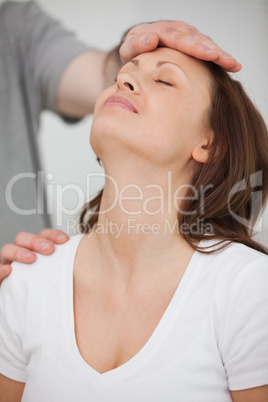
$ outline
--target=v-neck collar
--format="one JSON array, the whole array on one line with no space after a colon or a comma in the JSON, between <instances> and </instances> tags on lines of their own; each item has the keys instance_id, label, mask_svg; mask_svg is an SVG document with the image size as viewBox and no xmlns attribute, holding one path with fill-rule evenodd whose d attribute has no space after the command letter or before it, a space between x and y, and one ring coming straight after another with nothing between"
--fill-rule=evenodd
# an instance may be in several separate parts
<instances>
[{"instance_id":1,"label":"v-neck collar","mask_svg":"<svg viewBox=\"0 0 268 402\"><path fill-rule=\"evenodd\" d=\"M157 350L162 344L173 326L177 316L183 307L184 301L189 293L191 283L192 283L197 272L198 261L200 257L200 253L195 250L179 284L169 304L156 327L151 336L142 348L130 360L114 369L104 373L100 373L88 364L83 358L80 353L77 345L75 332L74 309L73 274L74 262L79 243L84 235L77 235L70 240L69 249L65 260L68 267L66 279L66 290L65 295L66 299L62 301L65 304L66 328L65 340L67 341L67 353L70 353L71 362L85 379L97 386L107 385L108 383L122 380L125 377L130 375L133 370L137 370L138 366L144 364Z\"/></svg>"}]
</instances>

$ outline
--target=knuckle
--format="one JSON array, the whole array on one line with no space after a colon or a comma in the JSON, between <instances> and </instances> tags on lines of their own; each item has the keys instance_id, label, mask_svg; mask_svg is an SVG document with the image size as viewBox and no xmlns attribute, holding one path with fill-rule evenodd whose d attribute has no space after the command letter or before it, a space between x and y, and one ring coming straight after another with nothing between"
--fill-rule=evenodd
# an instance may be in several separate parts
<instances>
[{"instance_id":1,"label":"knuckle","mask_svg":"<svg viewBox=\"0 0 268 402\"><path fill-rule=\"evenodd\" d=\"M2 246L0 253L1 257L3 257L8 254L8 252L10 249L12 245L8 243L9 244L4 244L6 245Z\"/></svg>"},{"instance_id":2,"label":"knuckle","mask_svg":"<svg viewBox=\"0 0 268 402\"><path fill-rule=\"evenodd\" d=\"M200 33L195 27L188 24L183 21L175 21L171 22L169 21L165 21L163 27L164 32L168 35L172 35L176 36L178 35L181 37L187 36L188 37L189 35L193 37L199 35Z\"/></svg>"},{"instance_id":3,"label":"knuckle","mask_svg":"<svg viewBox=\"0 0 268 402\"><path fill-rule=\"evenodd\" d=\"M24 238L28 236L28 233L23 231L21 232L19 232L15 237L15 244L17 244L21 242Z\"/></svg>"},{"instance_id":4,"label":"knuckle","mask_svg":"<svg viewBox=\"0 0 268 402\"><path fill-rule=\"evenodd\" d=\"M194 26L190 25L188 25L188 31L194 34L199 34L199 31Z\"/></svg>"},{"instance_id":5,"label":"knuckle","mask_svg":"<svg viewBox=\"0 0 268 402\"><path fill-rule=\"evenodd\" d=\"M12 260L14 260L19 261L20 257L20 250L19 248L15 248L13 251L13 256Z\"/></svg>"},{"instance_id":6,"label":"knuckle","mask_svg":"<svg viewBox=\"0 0 268 402\"><path fill-rule=\"evenodd\" d=\"M198 31L196 35L196 40L200 42L200 43L209 44L213 44L213 41L207 36L203 34L202 34Z\"/></svg>"},{"instance_id":7,"label":"knuckle","mask_svg":"<svg viewBox=\"0 0 268 402\"><path fill-rule=\"evenodd\" d=\"M25 232L21 232L16 236L15 241L15 245L21 247L25 247L28 249L32 249L34 246L36 241L39 237L36 235L31 233Z\"/></svg>"},{"instance_id":8,"label":"knuckle","mask_svg":"<svg viewBox=\"0 0 268 402\"><path fill-rule=\"evenodd\" d=\"M174 29L179 30L186 30L188 26L188 24L186 22L182 21L175 21L173 25L174 25Z\"/></svg>"},{"instance_id":9,"label":"knuckle","mask_svg":"<svg viewBox=\"0 0 268 402\"><path fill-rule=\"evenodd\" d=\"M41 230L38 235L42 237L44 237L50 234L50 229L46 228L42 230Z\"/></svg>"},{"instance_id":10,"label":"knuckle","mask_svg":"<svg viewBox=\"0 0 268 402\"><path fill-rule=\"evenodd\" d=\"M170 21L165 20L162 20L158 21L152 24L155 25L159 26L159 28L165 28L171 25L173 23Z\"/></svg>"},{"instance_id":11,"label":"knuckle","mask_svg":"<svg viewBox=\"0 0 268 402\"><path fill-rule=\"evenodd\" d=\"M45 239L37 236L32 240L32 248L33 250L37 250L39 249L41 244L44 240ZM46 242L49 242L47 239Z\"/></svg>"},{"instance_id":12,"label":"knuckle","mask_svg":"<svg viewBox=\"0 0 268 402\"><path fill-rule=\"evenodd\" d=\"M177 29L172 26L166 26L165 28L165 32L168 34L172 34L176 33Z\"/></svg>"}]
</instances>

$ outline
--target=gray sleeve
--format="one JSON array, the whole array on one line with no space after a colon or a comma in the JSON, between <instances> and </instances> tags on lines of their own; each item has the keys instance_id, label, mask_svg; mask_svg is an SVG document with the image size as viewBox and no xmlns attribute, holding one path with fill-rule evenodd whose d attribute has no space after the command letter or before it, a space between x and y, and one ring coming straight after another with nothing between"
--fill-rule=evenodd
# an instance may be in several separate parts
<instances>
[{"instance_id":1,"label":"gray sleeve","mask_svg":"<svg viewBox=\"0 0 268 402\"><path fill-rule=\"evenodd\" d=\"M73 33L66 30L60 23L49 16L45 13L33 2L15 2L9 1L2 4L1 8L4 13L4 19L9 41L13 51L16 62L20 69L20 75L25 82L26 90L31 102L37 102L39 112L44 109L55 111L56 103L56 97L59 81L65 69L68 65L76 56L85 51L90 50L87 46L78 41Z\"/></svg>"}]
</instances>

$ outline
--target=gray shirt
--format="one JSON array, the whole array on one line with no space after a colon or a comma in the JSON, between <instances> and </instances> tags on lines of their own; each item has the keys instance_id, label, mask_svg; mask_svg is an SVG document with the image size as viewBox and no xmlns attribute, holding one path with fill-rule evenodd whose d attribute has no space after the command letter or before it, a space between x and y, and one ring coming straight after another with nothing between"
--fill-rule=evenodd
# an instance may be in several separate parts
<instances>
[{"instance_id":1,"label":"gray shirt","mask_svg":"<svg viewBox=\"0 0 268 402\"><path fill-rule=\"evenodd\" d=\"M16 234L22 230L36 233L45 227L49 226L49 221L46 209L41 170L38 154L36 139L40 112L45 109L55 111L56 97L58 84L64 70L73 58L88 48L80 43L73 34L65 30L61 25L46 14L33 2L20 3L8 1L0 5L0 225L0 249L6 242L13 242Z\"/></svg>"}]
</instances>

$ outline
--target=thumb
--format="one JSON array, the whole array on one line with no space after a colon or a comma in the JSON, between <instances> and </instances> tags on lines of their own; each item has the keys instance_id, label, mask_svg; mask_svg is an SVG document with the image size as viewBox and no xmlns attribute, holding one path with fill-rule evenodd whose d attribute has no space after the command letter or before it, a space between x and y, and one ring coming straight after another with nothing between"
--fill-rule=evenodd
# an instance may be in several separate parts
<instances>
[{"instance_id":1,"label":"thumb","mask_svg":"<svg viewBox=\"0 0 268 402\"><path fill-rule=\"evenodd\" d=\"M147 52L154 50L158 46L159 42L159 36L155 33L137 33L135 34L128 34L125 39L119 50L120 56L123 62L126 62L137 56L139 54Z\"/></svg>"},{"instance_id":2,"label":"thumb","mask_svg":"<svg viewBox=\"0 0 268 402\"><path fill-rule=\"evenodd\" d=\"M1 286L1 282L10 274L12 267L11 269L11 265L6 265L0 264L0 284Z\"/></svg>"}]
</instances>

